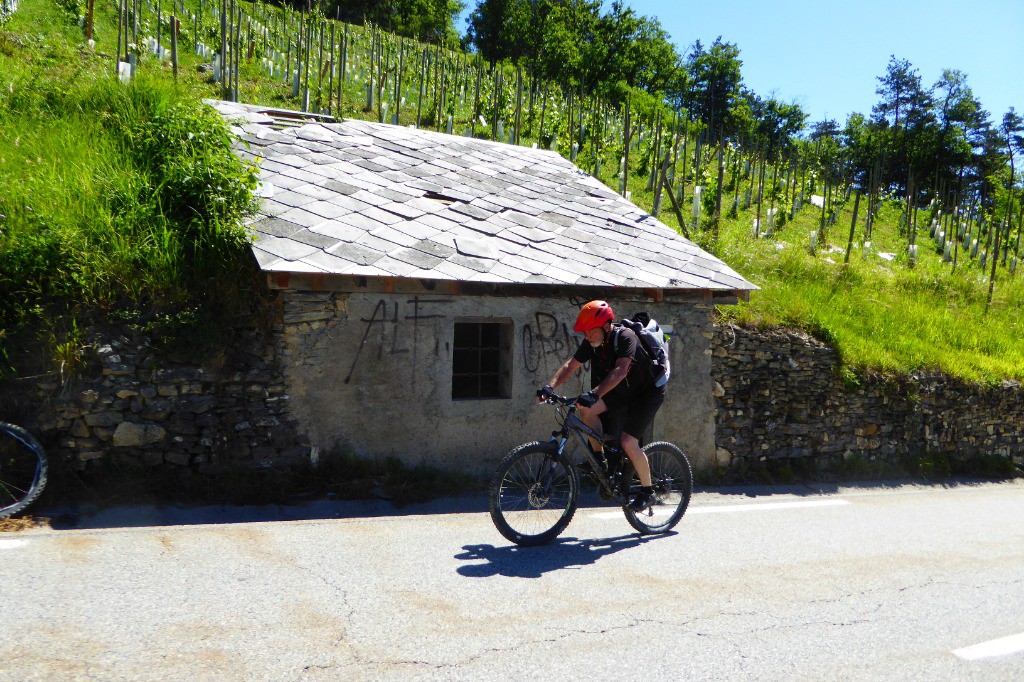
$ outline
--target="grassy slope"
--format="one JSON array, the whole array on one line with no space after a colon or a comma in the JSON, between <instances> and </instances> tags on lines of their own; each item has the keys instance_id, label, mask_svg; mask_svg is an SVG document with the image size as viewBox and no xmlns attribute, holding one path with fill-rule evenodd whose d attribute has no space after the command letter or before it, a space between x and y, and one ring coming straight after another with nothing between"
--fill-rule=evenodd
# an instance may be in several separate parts
<instances>
[{"instance_id":1,"label":"grassy slope","mask_svg":"<svg viewBox=\"0 0 1024 682\"><path fill-rule=\"evenodd\" d=\"M1000 269L993 306L985 313L987 279L978 266L962 256L955 274L931 247L926 228L919 230L919 260L916 267L909 268L904 257L906 237L898 234L895 209L884 210L869 248L855 248L849 265L843 265L852 201L813 255L808 247L808 233L817 228L818 210L808 205L772 239L751 239L752 212L722 223L718 244L710 244L710 234L696 234L696 238L761 288L746 305L723 309L724 314L745 323L800 325L836 343L847 365L906 373L921 368L936 368L972 380L1024 379L1024 351L1020 349L1022 285ZM116 51L114 18L97 10L97 55L79 49L83 33L52 0L23 0L19 11L3 30L8 34L0 39L0 74L14 74L14 78L94 78L113 69L108 55ZM13 153L0 154L0 178L14 179L40 176L33 164L49 157L47 147L61 147L64 158L81 160L52 166L41 187L69 180L89 188L95 175L102 172L102 154L91 155L84 141L92 139L90 111L81 116L68 118L39 141L41 148L33 148L31 130ZM242 67L242 100L298 108L287 85L265 76L254 63ZM216 87L195 70L200 60L183 48L179 81L184 91L203 97L217 97ZM630 186L635 202L649 209L653 201L639 172L634 172ZM169 79L169 65L146 59L142 69ZM68 210L91 211L87 195L79 202L72 201ZM661 219L672 226L676 220L666 206ZM354 104L346 108L346 115L362 115ZM877 255L888 252L898 256L890 263ZM611 176L602 178L613 187L616 182ZM67 197L54 196L51 201L68 201ZM12 76L4 76L4 88Z\"/></svg>"}]
</instances>

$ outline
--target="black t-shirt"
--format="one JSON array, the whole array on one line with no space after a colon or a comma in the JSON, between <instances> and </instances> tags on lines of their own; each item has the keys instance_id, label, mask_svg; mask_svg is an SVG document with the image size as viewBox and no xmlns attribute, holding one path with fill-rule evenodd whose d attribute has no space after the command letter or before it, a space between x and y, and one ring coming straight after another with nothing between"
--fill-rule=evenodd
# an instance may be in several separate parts
<instances>
[{"instance_id":1,"label":"black t-shirt","mask_svg":"<svg viewBox=\"0 0 1024 682\"><path fill-rule=\"evenodd\" d=\"M610 393L626 396L632 396L653 387L650 375L649 360L639 344L639 339L633 331L625 327L613 326L604 343L595 349L585 339L572 357L581 363L591 362L591 388L598 386L615 366L618 359L629 356L632 360L628 374ZM619 337L616 345L615 341L616 333Z\"/></svg>"}]
</instances>

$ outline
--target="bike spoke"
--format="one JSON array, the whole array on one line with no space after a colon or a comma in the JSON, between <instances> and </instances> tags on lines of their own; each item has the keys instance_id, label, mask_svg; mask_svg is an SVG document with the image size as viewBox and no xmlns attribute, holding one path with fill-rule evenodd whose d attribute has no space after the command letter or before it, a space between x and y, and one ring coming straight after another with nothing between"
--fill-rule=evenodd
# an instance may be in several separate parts
<instances>
[{"instance_id":1,"label":"bike spoke","mask_svg":"<svg viewBox=\"0 0 1024 682\"><path fill-rule=\"evenodd\" d=\"M510 454L498 476L492 484L491 499L492 516L499 529L506 537L519 544L538 544L552 538L568 521L575 510L577 485L564 459L556 455L544 444L536 444L517 450Z\"/></svg>"}]
</instances>

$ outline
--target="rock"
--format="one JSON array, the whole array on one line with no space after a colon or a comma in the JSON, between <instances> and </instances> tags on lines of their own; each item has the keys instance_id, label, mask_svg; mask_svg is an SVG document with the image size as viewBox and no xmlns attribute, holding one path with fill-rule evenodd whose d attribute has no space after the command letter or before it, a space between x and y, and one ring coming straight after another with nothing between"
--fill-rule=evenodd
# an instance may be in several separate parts
<instances>
[{"instance_id":1,"label":"rock","mask_svg":"<svg viewBox=\"0 0 1024 682\"><path fill-rule=\"evenodd\" d=\"M115 430L112 444L116 447L138 447L159 442L166 437L166 429L152 423L145 423L139 424L131 422L122 422Z\"/></svg>"},{"instance_id":2,"label":"rock","mask_svg":"<svg viewBox=\"0 0 1024 682\"><path fill-rule=\"evenodd\" d=\"M199 397L190 397L183 400L179 403L180 407L183 411L189 412L193 414L202 414L210 411L216 404L217 400L215 396L201 396Z\"/></svg>"},{"instance_id":3,"label":"rock","mask_svg":"<svg viewBox=\"0 0 1024 682\"><path fill-rule=\"evenodd\" d=\"M89 427L104 426L114 426L122 421L123 415L119 412L109 411L87 414L84 417L85 422Z\"/></svg>"}]
</instances>

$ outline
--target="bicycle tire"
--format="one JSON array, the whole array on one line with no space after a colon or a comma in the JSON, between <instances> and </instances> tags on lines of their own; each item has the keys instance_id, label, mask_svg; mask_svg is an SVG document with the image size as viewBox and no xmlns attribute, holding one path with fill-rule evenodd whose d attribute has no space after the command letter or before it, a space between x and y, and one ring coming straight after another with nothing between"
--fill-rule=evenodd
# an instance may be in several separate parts
<instances>
[{"instance_id":1,"label":"bicycle tire","mask_svg":"<svg viewBox=\"0 0 1024 682\"><path fill-rule=\"evenodd\" d=\"M518 446L504 457L496 470L489 487L489 510L494 525L505 538L519 546L534 546L548 543L559 535L570 522L577 508L580 483L576 469L564 455L560 455L552 444L536 441Z\"/></svg>"},{"instance_id":2,"label":"bicycle tire","mask_svg":"<svg viewBox=\"0 0 1024 682\"><path fill-rule=\"evenodd\" d=\"M4 422L0 422L0 519L6 518L23 510L38 498L46 484L48 471L48 462L44 450L37 440L24 428Z\"/></svg>"},{"instance_id":3,"label":"bicycle tire","mask_svg":"<svg viewBox=\"0 0 1024 682\"><path fill-rule=\"evenodd\" d=\"M689 461L679 448L669 442L656 442L643 447L650 464L656 500L652 508L636 513L623 504L623 510L627 520L633 528L642 534L660 534L667 533L680 521L686 510L692 495L692 471ZM634 470L632 477L629 498L639 491L640 483Z\"/></svg>"}]
</instances>

